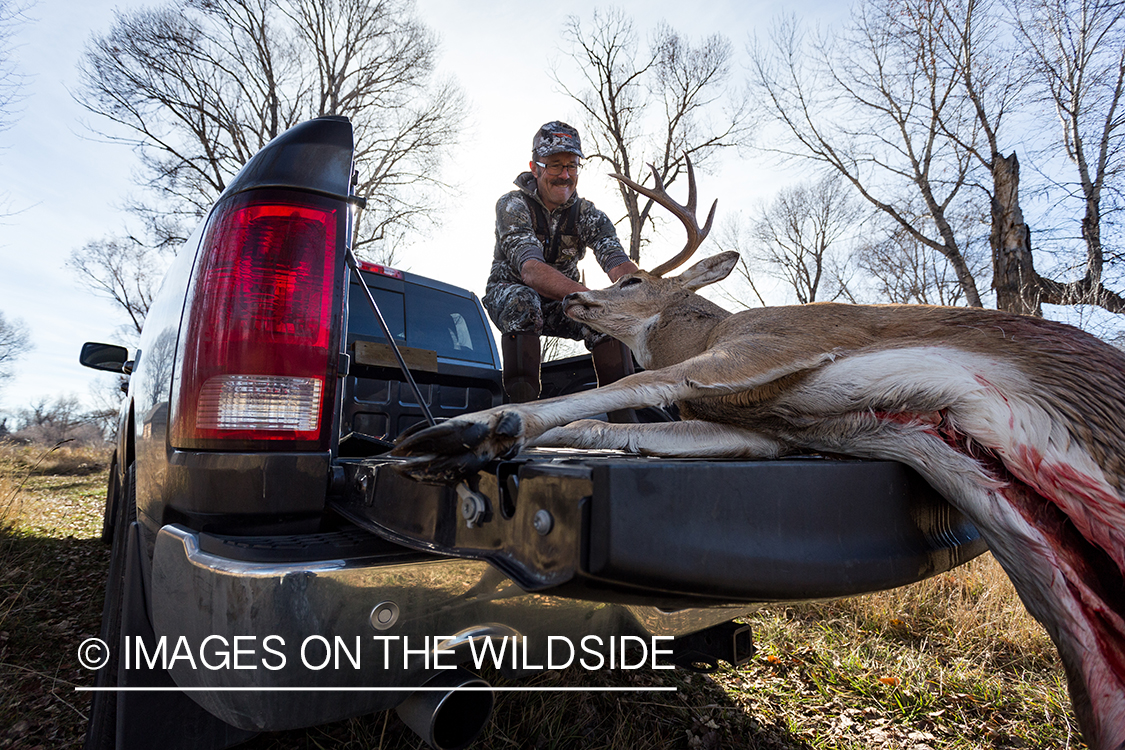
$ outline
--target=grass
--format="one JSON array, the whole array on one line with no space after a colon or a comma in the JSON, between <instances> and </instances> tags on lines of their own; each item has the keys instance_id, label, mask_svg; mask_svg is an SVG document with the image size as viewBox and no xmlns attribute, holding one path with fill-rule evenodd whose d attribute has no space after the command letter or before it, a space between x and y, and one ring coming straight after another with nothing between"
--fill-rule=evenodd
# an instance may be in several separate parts
<instances>
[{"instance_id":1,"label":"grass","mask_svg":"<svg viewBox=\"0 0 1125 750\"><path fill-rule=\"evenodd\" d=\"M766 611L754 619L761 647L760 657L768 666L742 685L730 685L751 707L773 706L787 713L790 728L816 747L1050 748L1079 747L1061 669L1049 639L1023 610L1009 582L991 556L985 556L957 570L910 587L852 600Z\"/></svg>"},{"instance_id":2,"label":"grass","mask_svg":"<svg viewBox=\"0 0 1125 750\"><path fill-rule=\"evenodd\" d=\"M987 555L955 570L910 587L850 600L764 608L751 619L759 651L749 664L704 676L676 671L547 672L516 684L486 673L493 684L581 686L676 686L675 693L500 693L492 722L475 748L562 749L653 748L779 750L888 748L916 750L1051 749L1085 747L1078 738L1057 656L1045 634L1025 612L999 566ZM76 665L77 644L98 633L108 548L99 542L107 456L102 452L64 446L54 451L0 444L0 716L0 748L75 748L81 745L89 699L72 688L92 684L92 676ZM244 750L394 749L423 747L392 711L305 730L267 733L242 746Z\"/></svg>"},{"instance_id":3,"label":"grass","mask_svg":"<svg viewBox=\"0 0 1125 750\"><path fill-rule=\"evenodd\" d=\"M6 687L0 695L0 747L55 748L76 746L85 726L88 698L74 692L74 685L89 683L89 674L77 667L75 653L82 638L98 635L105 573L108 565L108 549L99 541L107 455L102 451L65 446L49 451L39 447L0 445L0 683Z\"/></svg>"}]
</instances>

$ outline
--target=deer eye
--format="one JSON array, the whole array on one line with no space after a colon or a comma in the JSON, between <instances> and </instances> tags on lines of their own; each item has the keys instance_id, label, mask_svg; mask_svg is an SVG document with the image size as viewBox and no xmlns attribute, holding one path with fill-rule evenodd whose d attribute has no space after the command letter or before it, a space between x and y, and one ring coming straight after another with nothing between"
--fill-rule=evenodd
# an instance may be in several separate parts
<instances>
[{"instance_id":1,"label":"deer eye","mask_svg":"<svg viewBox=\"0 0 1125 750\"><path fill-rule=\"evenodd\" d=\"M642 279L635 277L630 277L621 282L621 286L622 288L642 283Z\"/></svg>"}]
</instances>

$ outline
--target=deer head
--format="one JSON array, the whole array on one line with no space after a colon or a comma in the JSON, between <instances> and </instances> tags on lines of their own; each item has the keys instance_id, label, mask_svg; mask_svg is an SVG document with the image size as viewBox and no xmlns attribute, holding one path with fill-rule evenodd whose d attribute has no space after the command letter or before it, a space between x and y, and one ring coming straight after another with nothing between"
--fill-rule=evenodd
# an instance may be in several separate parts
<instances>
[{"instance_id":1,"label":"deer head","mask_svg":"<svg viewBox=\"0 0 1125 750\"><path fill-rule=\"evenodd\" d=\"M612 176L667 209L683 223L687 232L687 244L677 255L650 271L642 271L624 276L611 287L568 295L563 301L566 315L600 332L611 335L626 344L645 368L662 367L696 355L705 348L708 333L720 321L729 316L728 312L695 293L699 288L723 280L737 263L738 253L724 252L698 262L676 277L663 278L664 274L678 267L691 257L710 231L717 206L717 199L713 204L703 228L699 227L696 218L696 184L690 158L685 154L689 188L687 205L683 206L671 199L656 168L651 164L656 188L648 188L618 174Z\"/></svg>"},{"instance_id":2,"label":"deer head","mask_svg":"<svg viewBox=\"0 0 1125 750\"><path fill-rule=\"evenodd\" d=\"M677 277L663 278L642 270L625 276L609 288L569 294L563 300L565 315L598 331L611 335L629 347L641 365L647 369L666 366L698 354L705 349L709 331L731 314L695 292L702 287L723 280L739 260L736 252L724 252L697 262Z\"/></svg>"}]
</instances>

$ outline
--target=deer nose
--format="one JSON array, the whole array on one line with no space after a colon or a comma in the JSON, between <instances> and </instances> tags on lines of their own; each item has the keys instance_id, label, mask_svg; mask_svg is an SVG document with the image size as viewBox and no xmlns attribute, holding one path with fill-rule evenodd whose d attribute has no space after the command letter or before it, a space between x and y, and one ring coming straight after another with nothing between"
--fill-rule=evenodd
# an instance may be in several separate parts
<instances>
[{"instance_id":1,"label":"deer nose","mask_svg":"<svg viewBox=\"0 0 1125 750\"><path fill-rule=\"evenodd\" d=\"M576 301L578 293L577 292L573 292L564 296L562 302L564 307L567 305Z\"/></svg>"}]
</instances>

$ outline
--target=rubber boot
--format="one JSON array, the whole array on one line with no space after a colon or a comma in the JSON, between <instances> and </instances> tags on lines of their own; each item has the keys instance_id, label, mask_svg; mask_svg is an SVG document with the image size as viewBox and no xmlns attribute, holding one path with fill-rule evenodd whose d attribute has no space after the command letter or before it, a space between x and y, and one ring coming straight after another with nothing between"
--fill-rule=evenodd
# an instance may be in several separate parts
<instances>
[{"instance_id":1,"label":"rubber boot","mask_svg":"<svg viewBox=\"0 0 1125 750\"><path fill-rule=\"evenodd\" d=\"M591 353L597 381L599 387L607 385L635 372L631 351L624 344L615 339L607 338L594 345ZM635 423L640 422L633 408L607 412L608 421L615 423Z\"/></svg>"},{"instance_id":2,"label":"rubber boot","mask_svg":"<svg viewBox=\"0 0 1125 750\"><path fill-rule=\"evenodd\" d=\"M541 391L540 368L541 349L539 336L534 333L510 333L502 335L503 380L504 388L511 403L522 403L537 400Z\"/></svg>"}]
</instances>

